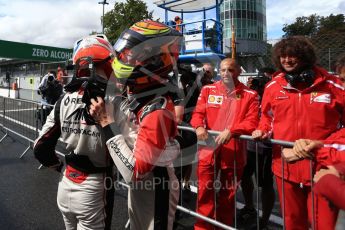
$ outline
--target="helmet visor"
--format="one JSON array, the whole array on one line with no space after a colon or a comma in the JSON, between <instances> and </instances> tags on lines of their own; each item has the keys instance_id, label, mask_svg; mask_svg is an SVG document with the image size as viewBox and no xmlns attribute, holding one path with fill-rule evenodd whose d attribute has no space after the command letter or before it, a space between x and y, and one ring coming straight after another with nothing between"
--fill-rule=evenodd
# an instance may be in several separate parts
<instances>
[{"instance_id":1,"label":"helmet visor","mask_svg":"<svg viewBox=\"0 0 345 230\"><path fill-rule=\"evenodd\" d=\"M132 44L129 44L129 41L124 39L119 39L116 43L114 47L117 53L118 60L120 60L123 64L128 65L134 66L141 65L145 65L156 61L156 59L165 54L173 55L178 54L180 48L173 45L177 39L182 39L178 36L165 36L163 37L152 38L141 43L136 45Z\"/></svg>"}]
</instances>

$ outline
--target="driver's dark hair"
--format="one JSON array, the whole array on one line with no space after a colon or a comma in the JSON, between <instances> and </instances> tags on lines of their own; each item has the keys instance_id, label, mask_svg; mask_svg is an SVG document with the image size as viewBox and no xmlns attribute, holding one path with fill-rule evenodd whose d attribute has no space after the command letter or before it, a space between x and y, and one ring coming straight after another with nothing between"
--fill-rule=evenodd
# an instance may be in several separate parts
<instances>
[{"instance_id":1,"label":"driver's dark hair","mask_svg":"<svg viewBox=\"0 0 345 230\"><path fill-rule=\"evenodd\" d=\"M316 64L317 60L315 49L313 45L309 39L303 36L291 36L282 39L274 45L273 50L272 60L276 67L281 70L284 70L281 65L280 61L280 57L291 56L297 57L302 63L304 69L310 69Z\"/></svg>"}]
</instances>

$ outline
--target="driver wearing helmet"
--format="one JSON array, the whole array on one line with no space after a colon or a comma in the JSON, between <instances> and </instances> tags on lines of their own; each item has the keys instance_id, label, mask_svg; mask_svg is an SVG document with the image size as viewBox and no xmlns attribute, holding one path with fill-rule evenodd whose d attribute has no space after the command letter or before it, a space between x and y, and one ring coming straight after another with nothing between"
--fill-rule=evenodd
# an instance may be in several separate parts
<instances>
[{"instance_id":1,"label":"driver wearing helmet","mask_svg":"<svg viewBox=\"0 0 345 230\"><path fill-rule=\"evenodd\" d=\"M72 81L65 86L66 94L58 100L54 107L34 144L34 154L40 163L49 168L61 172L57 196L57 203L63 217L66 229L110 229L114 197L114 189L111 185L112 179L113 164L105 144L105 137L100 126L96 125L92 118L88 113L87 105L92 97L103 96L105 92L104 88L113 71L111 65L114 54L113 48L104 35L93 35L81 39L75 43L73 56L74 74ZM65 144L68 153L65 157L65 164L56 154L55 149L58 139Z\"/></svg>"},{"instance_id":2,"label":"driver wearing helmet","mask_svg":"<svg viewBox=\"0 0 345 230\"><path fill-rule=\"evenodd\" d=\"M112 104L105 104L101 98L91 99L90 113L103 128L107 140L106 144L116 165L126 182L130 184L128 203L131 229L172 229L175 212L179 194L179 186L174 171L172 162L180 152L179 144L173 139L177 133L177 126L175 118L173 100L169 93L170 88L169 75L176 65L182 36L179 32L163 24L149 20L145 20L136 23L122 33L114 46L116 53L113 63L113 69L117 80L125 84L128 97L122 104L127 106L115 106L116 109L128 110L132 112L137 123L137 137L132 150L125 141L125 135L121 133L113 114L117 112Z\"/></svg>"}]
</instances>

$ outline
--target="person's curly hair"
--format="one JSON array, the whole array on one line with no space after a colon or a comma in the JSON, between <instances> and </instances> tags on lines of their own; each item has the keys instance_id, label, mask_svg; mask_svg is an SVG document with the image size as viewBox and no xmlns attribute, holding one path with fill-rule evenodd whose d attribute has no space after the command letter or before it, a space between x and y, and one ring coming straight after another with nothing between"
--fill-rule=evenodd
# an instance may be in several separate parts
<instances>
[{"instance_id":1,"label":"person's curly hair","mask_svg":"<svg viewBox=\"0 0 345 230\"><path fill-rule=\"evenodd\" d=\"M336 73L338 73L339 74L342 68L345 67L345 53L344 53L338 57L335 64L335 69Z\"/></svg>"},{"instance_id":2,"label":"person's curly hair","mask_svg":"<svg viewBox=\"0 0 345 230\"><path fill-rule=\"evenodd\" d=\"M290 37L284 38L280 41L274 45L273 50L272 60L276 67L281 70L284 70L280 62L280 57L290 56L297 57L302 63L302 69L309 69L313 67L316 63L317 59L315 49L309 39L303 36L292 36Z\"/></svg>"}]
</instances>

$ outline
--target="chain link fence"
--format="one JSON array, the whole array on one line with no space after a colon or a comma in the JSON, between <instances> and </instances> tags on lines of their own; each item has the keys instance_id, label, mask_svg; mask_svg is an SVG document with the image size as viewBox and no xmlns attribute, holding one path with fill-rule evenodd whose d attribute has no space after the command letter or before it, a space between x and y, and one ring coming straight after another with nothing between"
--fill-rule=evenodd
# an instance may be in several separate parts
<instances>
[{"instance_id":1,"label":"chain link fence","mask_svg":"<svg viewBox=\"0 0 345 230\"><path fill-rule=\"evenodd\" d=\"M319 60L319 64L326 69L331 72L335 72L335 66L334 66L337 59L341 54L345 52L345 32L341 33L333 33L325 34L313 37L311 40L314 45L316 49L317 56Z\"/></svg>"},{"instance_id":2,"label":"chain link fence","mask_svg":"<svg viewBox=\"0 0 345 230\"><path fill-rule=\"evenodd\" d=\"M318 64L330 72L335 72L335 63L338 58L341 54L345 53L345 32L342 33L330 33L318 35L313 36L310 38L312 43L315 47L318 60ZM238 55L238 60L242 67L248 72L254 72L259 69L265 67L274 67L272 60L272 51L274 44L278 42L281 39L273 39L271 40L267 40L267 49L259 55Z\"/></svg>"}]
</instances>

